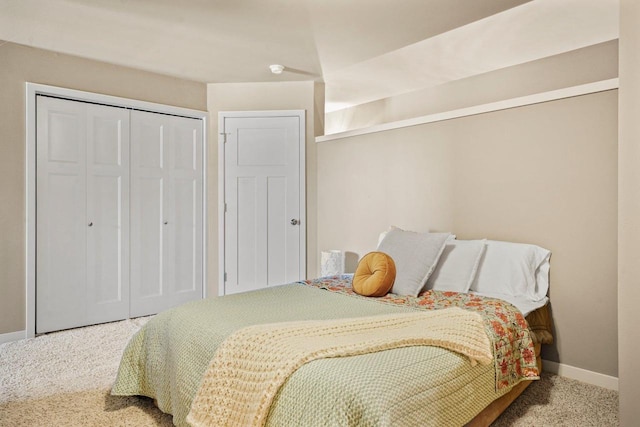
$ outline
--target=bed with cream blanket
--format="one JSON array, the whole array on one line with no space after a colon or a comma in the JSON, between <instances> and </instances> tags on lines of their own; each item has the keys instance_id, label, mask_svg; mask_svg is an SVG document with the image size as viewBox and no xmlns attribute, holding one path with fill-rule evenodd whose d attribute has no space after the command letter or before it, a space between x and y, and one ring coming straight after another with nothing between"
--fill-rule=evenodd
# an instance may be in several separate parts
<instances>
[{"instance_id":1,"label":"bed with cream blanket","mask_svg":"<svg viewBox=\"0 0 640 427\"><path fill-rule=\"evenodd\" d=\"M429 291L417 297L389 295L381 298L362 297L352 292L349 276L343 276L296 283L248 293L201 300L157 315L134 336L125 351L112 395L139 395L151 397L162 411L172 414L175 425L216 425L331 426L465 425L493 401L521 382L538 378L533 339L526 321L519 311L504 301L469 294ZM271 334L282 338L283 331L305 331L292 340L307 339L307 352L281 353L282 366L266 368L285 341L271 342ZM339 343L324 343L318 338L338 325L356 332ZM439 324L460 324L460 319L477 325L463 331L439 332ZM238 415L248 403L256 403L257 408L238 424ZM255 372L265 391L249 398L241 390L255 391ZM252 347L253 359L237 360ZM404 324L395 332L383 323ZM485 341L476 338L480 329ZM451 337L464 334L463 340Z\"/></svg>"}]
</instances>

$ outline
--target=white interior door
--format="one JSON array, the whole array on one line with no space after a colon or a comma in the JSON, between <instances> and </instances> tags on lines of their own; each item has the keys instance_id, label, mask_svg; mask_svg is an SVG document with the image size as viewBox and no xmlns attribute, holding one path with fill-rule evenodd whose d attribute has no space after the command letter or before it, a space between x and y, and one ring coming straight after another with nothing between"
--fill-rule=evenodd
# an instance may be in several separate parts
<instances>
[{"instance_id":1,"label":"white interior door","mask_svg":"<svg viewBox=\"0 0 640 427\"><path fill-rule=\"evenodd\" d=\"M296 114L258 112L241 114L221 113L221 132L225 135L224 152L224 200L226 211L224 217L224 293L228 294L252 290L302 279L305 274L305 258L304 236L305 232L304 211L304 114L300 112Z\"/></svg>"},{"instance_id":2,"label":"white interior door","mask_svg":"<svg viewBox=\"0 0 640 427\"><path fill-rule=\"evenodd\" d=\"M132 138L135 142L131 151L131 284L131 317L154 313L194 299L202 298L203 288L203 193L203 126L201 120L132 110Z\"/></svg>"},{"instance_id":3,"label":"white interior door","mask_svg":"<svg viewBox=\"0 0 640 427\"><path fill-rule=\"evenodd\" d=\"M39 96L37 102L37 153L36 166L37 206L36 219L37 241L36 282L36 332L40 333L126 318L129 310L128 257L128 191L129 113L125 109Z\"/></svg>"}]
</instances>

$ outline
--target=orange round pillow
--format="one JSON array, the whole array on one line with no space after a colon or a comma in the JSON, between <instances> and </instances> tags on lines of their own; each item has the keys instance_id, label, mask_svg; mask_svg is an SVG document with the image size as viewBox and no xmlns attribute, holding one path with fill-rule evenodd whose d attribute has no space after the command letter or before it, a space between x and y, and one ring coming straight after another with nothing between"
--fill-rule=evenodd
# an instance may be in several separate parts
<instances>
[{"instance_id":1,"label":"orange round pillow","mask_svg":"<svg viewBox=\"0 0 640 427\"><path fill-rule=\"evenodd\" d=\"M355 292L361 295L378 297L386 295L391 289L395 281L396 271L395 263L391 257L385 253L381 252L370 252L363 257L359 262L353 278L352 286Z\"/></svg>"}]
</instances>

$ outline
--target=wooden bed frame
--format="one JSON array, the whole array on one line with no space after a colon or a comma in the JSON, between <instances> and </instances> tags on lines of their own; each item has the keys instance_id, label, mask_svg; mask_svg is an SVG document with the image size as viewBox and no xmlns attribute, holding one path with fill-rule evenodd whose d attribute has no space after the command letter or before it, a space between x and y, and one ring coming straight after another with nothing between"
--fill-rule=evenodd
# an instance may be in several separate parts
<instances>
[{"instance_id":1,"label":"wooden bed frame","mask_svg":"<svg viewBox=\"0 0 640 427\"><path fill-rule=\"evenodd\" d=\"M540 308L529 314L526 318L532 333L538 370L542 373L541 344L553 344L551 316L547 304L544 307ZM490 403L487 407L468 423L464 427L489 427L506 409L533 381L527 380L520 382L507 393Z\"/></svg>"}]
</instances>

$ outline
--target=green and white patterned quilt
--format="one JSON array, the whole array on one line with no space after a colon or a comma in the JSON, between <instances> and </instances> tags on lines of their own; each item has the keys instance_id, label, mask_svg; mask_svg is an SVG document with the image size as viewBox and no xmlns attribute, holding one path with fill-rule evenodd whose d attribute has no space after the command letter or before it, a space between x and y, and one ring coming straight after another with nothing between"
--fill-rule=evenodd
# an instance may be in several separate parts
<instances>
[{"instance_id":1,"label":"green and white patterned quilt","mask_svg":"<svg viewBox=\"0 0 640 427\"><path fill-rule=\"evenodd\" d=\"M175 425L187 425L186 418L203 376L217 348L225 338L238 329L255 324L359 317L447 307L454 305L480 312L490 339L494 345L495 364L472 366L467 357L438 347L426 346L405 347L356 356L315 360L302 366L289 377L275 397L267 419L267 426L453 426L465 424L492 401L506 392L520 380L538 378L534 360L528 354L533 348L524 319L514 307L479 298L459 304L451 303L455 296L430 294L410 301L395 297L375 298L361 297L350 291L350 277L345 276L274 287L249 293L212 298L187 304L155 316L131 340L124 353L112 395L141 395L154 398L160 410L172 414ZM446 301L442 307L434 306L434 298ZM420 298L427 298L429 303L420 304Z\"/></svg>"}]
</instances>

